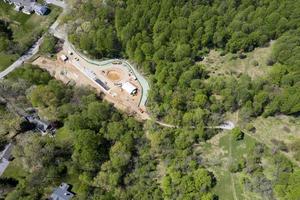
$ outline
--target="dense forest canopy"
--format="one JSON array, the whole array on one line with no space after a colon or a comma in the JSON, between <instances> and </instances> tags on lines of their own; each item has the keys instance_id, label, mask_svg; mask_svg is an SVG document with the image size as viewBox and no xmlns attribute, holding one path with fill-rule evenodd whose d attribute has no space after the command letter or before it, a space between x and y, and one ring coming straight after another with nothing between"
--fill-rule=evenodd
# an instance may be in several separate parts
<instances>
[{"instance_id":1,"label":"dense forest canopy","mask_svg":"<svg viewBox=\"0 0 300 200\"><path fill-rule=\"evenodd\" d=\"M69 39L78 47L96 58L124 56L139 64L142 71L149 75L152 84L148 105L152 114L157 117L176 124L184 125L186 120L188 125L205 123L209 121L209 112L222 113L240 108L244 110L245 118L262 115L267 116L279 113L292 114L300 111L300 105L297 100L299 83L299 41L298 37L300 24L299 13L300 2L295 0L281 1L266 0L260 1L230 1L174 1L170 0L154 1L145 0L141 1L111 1L104 2L96 1L83 2L75 1L72 15L65 17L69 22ZM198 66L197 61L201 60L211 48L218 48L225 53L230 52L243 55L243 52L251 51L256 47L268 45L270 41L277 40L272 54L268 61L268 65L274 65L268 77L253 80L245 75L238 79L225 77L215 78L209 78L206 73L205 66ZM192 115L200 112L201 117L197 119L192 119ZM221 95L222 99L216 99L214 95Z\"/></svg>"}]
</instances>

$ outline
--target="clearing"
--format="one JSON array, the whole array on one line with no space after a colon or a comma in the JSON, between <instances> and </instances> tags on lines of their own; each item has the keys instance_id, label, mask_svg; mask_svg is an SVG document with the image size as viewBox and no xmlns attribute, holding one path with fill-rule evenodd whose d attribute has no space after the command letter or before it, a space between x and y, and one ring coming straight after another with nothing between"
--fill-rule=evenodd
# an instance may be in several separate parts
<instances>
[{"instance_id":1,"label":"clearing","mask_svg":"<svg viewBox=\"0 0 300 200\"><path fill-rule=\"evenodd\" d=\"M251 52L243 53L247 57L242 59L236 54L229 53L222 57L220 51L212 50L210 52L204 59L203 61L199 62L199 64L204 64L209 72L211 76L227 75L229 76L234 75L238 76L240 74L246 74L253 78L260 77L266 74L270 68L266 63L270 57L273 45L274 45L274 41L271 41L268 47L260 47L255 49Z\"/></svg>"},{"instance_id":2,"label":"clearing","mask_svg":"<svg viewBox=\"0 0 300 200\"><path fill-rule=\"evenodd\" d=\"M205 166L211 171L215 174L217 180L217 184L214 188L214 192L218 195L220 200L229 200L227 199L238 200L242 199L249 200L260 200L264 199L257 194L246 190L245 189L242 183L243 177L248 176L243 172L231 173L229 170L230 164L234 162L238 162L242 157L246 157L250 150L255 144L256 141L250 137L246 135L242 141L235 141L231 136L229 131L223 131L217 135L209 140L207 144L204 143L196 147L196 151L201 153L203 157L203 161Z\"/></svg>"}]
</instances>

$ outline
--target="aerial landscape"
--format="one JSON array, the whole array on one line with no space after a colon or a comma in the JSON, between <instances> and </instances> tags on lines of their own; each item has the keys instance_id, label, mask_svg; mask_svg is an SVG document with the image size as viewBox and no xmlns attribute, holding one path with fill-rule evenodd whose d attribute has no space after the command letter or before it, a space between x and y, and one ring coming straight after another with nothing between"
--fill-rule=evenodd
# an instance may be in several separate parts
<instances>
[{"instance_id":1,"label":"aerial landscape","mask_svg":"<svg viewBox=\"0 0 300 200\"><path fill-rule=\"evenodd\" d=\"M300 0L294 0L58 0L0 0L0 200L186 200L300 200Z\"/></svg>"}]
</instances>

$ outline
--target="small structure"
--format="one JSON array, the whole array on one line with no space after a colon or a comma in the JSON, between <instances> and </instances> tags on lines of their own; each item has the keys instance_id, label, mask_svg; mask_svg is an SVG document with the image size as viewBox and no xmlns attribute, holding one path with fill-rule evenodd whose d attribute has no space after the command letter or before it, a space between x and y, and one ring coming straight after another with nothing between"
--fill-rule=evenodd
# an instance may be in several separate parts
<instances>
[{"instance_id":1,"label":"small structure","mask_svg":"<svg viewBox=\"0 0 300 200\"><path fill-rule=\"evenodd\" d=\"M33 11L31 7L25 6L24 7L22 10L23 13L29 15L33 13Z\"/></svg>"},{"instance_id":2,"label":"small structure","mask_svg":"<svg viewBox=\"0 0 300 200\"><path fill-rule=\"evenodd\" d=\"M64 62L66 62L68 59L69 58L65 55L63 53L60 57L60 59Z\"/></svg>"},{"instance_id":3,"label":"small structure","mask_svg":"<svg viewBox=\"0 0 300 200\"><path fill-rule=\"evenodd\" d=\"M74 198L74 193L73 193L67 190L71 187L69 185L65 183L61 183L61 185L57 188L55 189L51 195L50 199L53 200L70 200L73 196Z\"/></svg>"},{"instance_id":4,"label":"small structure","mask_svg":"<svg viewBox=\"0 0 300 200\"><path fill-rule=\"evenodd\" d=\"M41 15L41 16L46 14L48 11L48 7L38 4L35 4L34 6L34 10L36 14Z\"/></svg>"},{"instance_id":5,"label":"small structure","mask_svg":"<svg viewBox=\"0 0 300 200\"><path fill-rule=\"evenodd\" d=\"M127 92L132 95L135 95L137 92L137 87L136 87L129 82L125 82L127 83L122 84L122 89L123 89Z\"/></svg>"},{"instance_id":6,"label":"small structure","mask_svg":"<svg viewBox=\"0 0 300 200\"><path fill-rule=\"evenodd\" d=\"M19 12L20 11L23 9L23 6L19 4L15 4L15 10Z\"/></svg>"},{"instance_id":7,"label":"small structure","mask_svg":"<svg viewBox=\"0 0 300 200\"><path fill-rule=\"evenodd\" d=\"M50 123L43 121L38 117L36 117L32 115L29 115L25 117L26 120L32 124L34 124L37 130L39 130L42 134L43 135L48 134L46 133L51 132L53 133L55 131L50 124Z\"/></svg>"}]
</instances>

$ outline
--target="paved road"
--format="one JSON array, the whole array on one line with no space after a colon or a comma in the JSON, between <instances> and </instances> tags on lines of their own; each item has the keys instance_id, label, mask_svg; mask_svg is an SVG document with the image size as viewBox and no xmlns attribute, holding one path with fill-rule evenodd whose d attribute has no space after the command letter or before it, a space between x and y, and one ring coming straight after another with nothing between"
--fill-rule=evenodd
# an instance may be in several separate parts
<instances>
[{"instance_id":1,"label":"paved road","mask_svg":"<svg viewBox=\"0 0 300 200\"><path fill-rule=\"evenodd\" d=\"M74 53L76 58L77 57L78 57L85 61L86 63L100 67L104 69L107 67L111 67L115 61L122 61L122 65L132 71L134 75L137 79L141 86L142 90L142 95L141 99L139 103L139 107L145 107L147 102L148 94L150 87L148 82L140 72L131 64L126 60L122 59L110 59L103 61L97 60L93 60L84 55L76 50L76 49L68 40L66 32L63 27L58 27L57 24L53 24L50 29L50 33L51 33L56 37L65 41L64 45L64 49L65 49ZM85 62L81 64L85 65Z\"/></svg>"},{"instance_id":2,"label":"paved road","mask_svg":"<svg viewBox=\"0 0 300 200\"><path fill-rule=\"evenodd\" d=\"M11 65L3 71L0 74L0 79L4 78L7 75L13 71L17 68L21 66L24 62L30 59L34 55L38 52L40 44L42 43L43 39L43 37L42 37L37 41L36 41L28 51L16 61Z\"/></svg>"},{"instance_id":3,"label":"paved road","mask_svg":"<svg viewBox=\"0 0 300 200\"><path fill-rule=\"evenodd\" d=\"M67 5L64 1L56 0L46 0L46 3L55 5L64 9L65 11L67 9Z\"/></svg>"}]
</instances>

